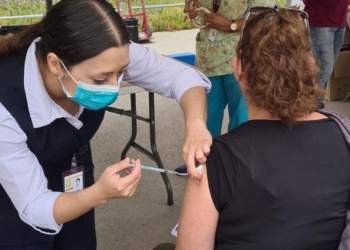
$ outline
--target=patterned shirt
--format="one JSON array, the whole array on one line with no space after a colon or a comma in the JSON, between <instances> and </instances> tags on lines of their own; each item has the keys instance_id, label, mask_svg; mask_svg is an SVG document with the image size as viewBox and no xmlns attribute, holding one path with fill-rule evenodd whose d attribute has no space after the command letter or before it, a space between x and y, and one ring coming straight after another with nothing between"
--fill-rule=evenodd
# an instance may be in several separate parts
<instances>
[{"instance_id":1,"label":"patterned shirt","mask_svg":"<svg viewBox=\"0 0 350 250\"><path fill-rule=\"evenodd\" d=\"M196 38L196 67L200 68L205 75L210 76L219 76L233 73L232 64L233 58L235 55L235 47L240 37L240 32L232 32L218 31L213 43L208 39L209 37L210 29L200 29L200 30ZM260 5L269 6L273 7L276 3L276 0L222 0L218 12L217 13L228 19L232 20L244 18L246 12L248 7ZM213 0L199 0L200 6L208 9L209 11L213 12Z\"/></svg>"}]
</instances>

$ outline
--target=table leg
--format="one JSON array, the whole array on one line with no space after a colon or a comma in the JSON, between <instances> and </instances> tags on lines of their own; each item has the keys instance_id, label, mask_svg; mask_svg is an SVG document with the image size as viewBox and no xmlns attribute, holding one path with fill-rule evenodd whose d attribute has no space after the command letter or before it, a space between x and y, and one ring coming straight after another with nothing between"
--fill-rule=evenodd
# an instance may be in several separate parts
<instances>
[{"instance_id":1,"label":"table leg","mask_svg":"<svg viewBox=\"0 0 350 250\"><path fill-rule=\"evenodd\" d=\"M154 97L154 93L150 92L149 93L149 108L150 128L150 139L151 149L156 162L158 167L164 169L164 167L160 157L158 151L156 144L155 133L155 116ZM166 173L161 173L162 177L167 189L168 199L168 205L170 206L174 204L173 200L172 187L170 182Z\"/></svg>"},{"instance_id":2,"label":"table leg","mask_svg":"<svg viewBox=\"0 0 350 250\"><path fill-rule=\"evenodd\" d=\"M121 154L121 159L125 158L128 151L131 147L133 147L144 154L157 163L157 167L165 169L162 162L156 145L155 128L155 116L154 93L149 92L149 119L145 119L144 117L140 117L136 115L137 111L136 104L136 94L130 94L131 107L131 111L125 112L123 110L119 110L114 108L107 108L108 111L118 113L124 115L131 116L132 129L131 136L128 142L124 148ZM150 127L150 142L152 153L147 150L137 143L135 141L137 134L137 119L148 122ZM167 204L170 206L174 204L173 197L172 187L168 177L166 173L161 173L164 182L167 190L168 199Z\"/></svg>"},{"instance_id":3,"label":"table leg","mask_svg":"<svg viewBox=\"0 0 350 250\"><path fill-rule=\"evenodd\" d=\"M124 148L121 154L121 160L125 159L126 155L126 154L130 148L135 142L135 141L137 134L137 118L133 117L131 117L132 129L131 136L128 142ZM136 94L130 94L131 110L131 114L136 115Z\"/></svg>"}]
</instances>

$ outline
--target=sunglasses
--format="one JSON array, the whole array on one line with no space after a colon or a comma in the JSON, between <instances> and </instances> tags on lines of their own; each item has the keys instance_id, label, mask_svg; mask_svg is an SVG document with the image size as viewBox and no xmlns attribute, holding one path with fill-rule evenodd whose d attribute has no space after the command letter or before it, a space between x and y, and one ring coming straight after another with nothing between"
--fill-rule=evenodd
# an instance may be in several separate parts
<instances>
[{"instance_id":1,"label":"sunglasses","mask_svg":"<svg viewBox=\"0 0 350 250\"><path fill-rule=\"evenodd\" d=\"M253 16L266 12L271 12L271 15L269 19L270 21L276 13L281 9L279 5L277 3L274 7L256 6L255 6L248 8L248 10L244 19L243 27L242 27L240 43L241 43L240 50L241 57L242 63L242 71L243 69L243 58L242 54L243 50L243 39L245 27L248 20ZM302 18L304 23L309 31L308 13L304 11L298 9L292 8L285 8L286 10L297 14Z\"/></svg>"}]
</instances>

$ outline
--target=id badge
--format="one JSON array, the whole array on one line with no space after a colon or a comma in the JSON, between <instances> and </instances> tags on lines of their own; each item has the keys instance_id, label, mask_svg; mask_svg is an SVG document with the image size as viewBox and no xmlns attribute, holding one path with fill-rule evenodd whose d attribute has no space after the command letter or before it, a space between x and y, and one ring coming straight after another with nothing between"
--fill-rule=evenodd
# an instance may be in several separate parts
<instances>
[{"instance_id":1,"label":"id badge","mask_svg":"<svg viewBox=\"0 0 350 250\"><path fill-rule=\"evenodd\" d=\"M63 179L63 188L64 192L73 192L81 190L84 188L84 167L82 166L78 166L80 167L76 167L64 172L62 175Z\"/></svg>"},{"instance_id":2,"label":"id badge","mask_svg":"<svg viewBox=\"0 0 350 250\"><path fill-rule=\"evenodd\" d=\"M208 39L210 40L208 41L214 42L216 38L217 34L218 31L215 29L211 29L209 35Z\"/></svg>"}]
</instances>

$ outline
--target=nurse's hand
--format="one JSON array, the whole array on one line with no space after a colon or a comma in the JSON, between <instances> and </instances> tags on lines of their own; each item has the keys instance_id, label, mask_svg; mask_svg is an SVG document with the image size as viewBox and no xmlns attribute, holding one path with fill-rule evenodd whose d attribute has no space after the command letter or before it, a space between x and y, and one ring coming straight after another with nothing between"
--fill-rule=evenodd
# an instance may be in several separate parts
<instances>
[{"instance_id":1,"label":"nurse's hand","mask_svg":"<svg viewBox=\"0 0 350 250\"><path fill-rule=\"evenodd\" d=\"M210 147L212 144L212 138L210 133L207 129L205 122L201 119L197 119L186 125L186 130L185 141L182 150L182 154L187 167L187 170L190 177L194 178L197 183L201 179L201 175L196 168L198 165L206 163L207 157L210 151Z\"/></svg>"},{"instance_id":2,"label":"nurse's hand","mask_svg":"<svg viewBox=\"0 0 350 250\"><path fill-rule=\"evenodd\" d=\"M108 167L102 174L100 178L96 183L97 187L98 187L101 194L107 200L115 198L119 198L130 197L135 193L136 189L141 177L141 164L140 160L135 160L137 161L132 160L131 163L134 163L134 168L127 167L131 159L127 158L122 161L113 165ZM127 175L123 177L119 173L124 170L126 171Z\"/></svg>"},{"instance_id":3,"label":"nurse's hand","mask_svg":"<svg viewBox=\"0 0 350 250\"><path fill-rule=\"evenodd\" d=\"M99 180L93 185L82 190L68 193L61 193L57 198L54 204L54 208L53 209L55 222L58 224L62 224L72 220L84 214L93 208L106 203L111 199L118 198L128 197L132 196L135 192L141 176L141 164L139 160L131 162L136 166L132 169L127 169L131 159L127 158L122 161L107 168L102 174ZM126 170L127 174L125 177L121 177L119 172Z\"/></svg>"}]
</instances>

